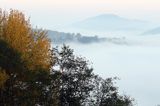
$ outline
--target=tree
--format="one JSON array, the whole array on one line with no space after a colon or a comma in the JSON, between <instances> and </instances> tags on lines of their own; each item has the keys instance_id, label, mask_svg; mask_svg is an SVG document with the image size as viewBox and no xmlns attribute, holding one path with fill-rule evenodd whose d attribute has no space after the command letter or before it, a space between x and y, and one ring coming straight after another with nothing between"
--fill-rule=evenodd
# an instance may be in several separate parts
<instances>
[{"instance_id":1,"label":"tree","mask_svg":"<svg viewBox=\"0 0 160 106\"><path fill-rule=\"evenodd\" d=\"M0 14L0 27L1 25L0 39L4 40L7 43L13 48L18 51L21 55L22 60L24 61L27 67L31 70L36 70L37 67L39 67L50 70L49 69L51 64L50 58L51 54L49 48L50 50L50 41L47 36L47 34L45 31L37 29L34 29L31 27L29 19L26 19L24 14L16 10L10 10L10 12L2 11L1 9Z\"/></svg>"},{"instance_id":2,"label":"tree","mask_svg":"<svg viewBox=\"0 0 160 106\"><path fill-rule=\"evenodd\" d=\"M11 104L10 105L14 103L14 85L16 85L17 80L20 78L22 78L22 73L24 72L22 62L20 58L20 55L5 42L6 41L0 40L0 66L1 70L0 74L1 78L1 82L3 82L0 88L0 94L1 92L0 98L1 98L0 102L2 106L7 103L9 104L7 105ZM6 75L7 77L7 78L5 77Z\"/></svg>"},{"instance_id":3,"label":"tree","mask_svg":"<svg viewBox=\"0 0 160 106\"><path fill-rule=\"evenodd\" d=\"M58 71L59 69L61 73L60 82L60 87L59 91L60 95L59 97L60 101L60 106L80 106L84 105L87 100L88 96L89 96L89 92L91 91L93 87L90 82L91 82L94 75L92 71L92 68L89 68L88 63L84 58L75 56L73 53L73 50L69 48L70 47L65 45L61 48L63 49L60 51L56 49L54 50L55 54L55 62L56 62L55 66L58 67Z\"/></svg>"},{"instance_id":4,"label":"tree","mask_svg":"<svg viewBox=\"0 0 160 106\"><path fill-rule=\"evenodd\" d=\"M0 10L0 99L0 105L3 106L23 106L21 105L26 106L30 105L33 106L37 104L39 104L43 105L48 103L52 104L54 101L52 103L50 102L53 97L47 98L48 94L48 90L47 89L51 84L50 70L53 64L52 63L53 57L50 48L50 41L47 36L45 31L37 29L33 29L30 24L29 20L26 19L24 14L16 10L10 10L10 12L9 13L5 11Z\"/></svg>"},{"instance_id":5,"label":"tree","mask_svg":"<svg viewBox=\"0 0 160 106\"><path fill-rule=\"evenodd\" d=\"M60 72L59 82L59 102L60 102L59 106L131 106L132 104L133 99L128 97L128 96L119 95L118 90L118 89L114 84L114 80L118 79L116 78L110 78L104 79L93 73L93 69L89 67L89 63L86 59L79 56L75 56L73 52L73 49L70 49L69 46L63 45L61 50L57 49L54 49L55 62L55 66L54 72Z\"/></svg>"},{"instance_id":6,"label":"tree","mask_svg":"<svg viewBox=\"0 0 160 106\"><path fill-rule=\"evenodd\" d=\"M118 90L118 88L114 85L115 81L113 81L117 79L117 77L113 78L110 78L104 79L98 76L95 76L94 83L94 90L92 92L92 98L90 98L92 102L91 103L92 106L130 106L134 105L132 103L133 99L125 95L123 96L124 95L119 95Z\"/></svg>"}]
</instances>

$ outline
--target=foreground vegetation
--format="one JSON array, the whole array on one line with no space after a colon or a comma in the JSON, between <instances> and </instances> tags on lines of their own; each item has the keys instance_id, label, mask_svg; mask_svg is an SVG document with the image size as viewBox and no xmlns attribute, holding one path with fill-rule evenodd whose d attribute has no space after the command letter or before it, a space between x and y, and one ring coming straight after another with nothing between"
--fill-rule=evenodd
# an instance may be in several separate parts
<instances>
[{"instance_id":1,"label":"foreground vegetation","mask_svg":"<svg viewBox=\"0 0 160 106\"><path fill-rule=\"evenodd\" d=\"M10 10L9 13L5 11L0 11L0 106L38 106L36 105L45 106L129 106L133 105L130 97L123 95L119 95L118 89L114 84L116 78L110 78L104 79L99 76L94 74L93 70L90 66L88 61L84 57L75 56L72 49L65 45L61 49L57 48L51 49L51 43L47 36L47 34L45 31L36 29L33 30L30 24L29 20L25 19L24 14L16 10Z\"/></svg>"}]
</instances>

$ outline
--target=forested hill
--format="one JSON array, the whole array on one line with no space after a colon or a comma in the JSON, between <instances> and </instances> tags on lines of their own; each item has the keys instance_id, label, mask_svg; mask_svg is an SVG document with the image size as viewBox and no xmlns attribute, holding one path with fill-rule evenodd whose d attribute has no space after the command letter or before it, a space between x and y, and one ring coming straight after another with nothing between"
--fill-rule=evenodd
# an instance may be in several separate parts
<instances>
[{"instance_id":1,"label":"forested hill","mask_svg":"<svg viewBox=\"0 0 160 106\"><path fill-rule=\"evenodd\" d=\"M106 41L106 38L100 38L97 36L84 36L79 33L75 34L76 33L69 33L54 31L48 30L48 33L49 37L52 41L53 42L57 44L65 43L74 42L87 44L90 43L102 42Z\"/></svg>"},{"instance_id":2,"label":"forested hill","mask_svg":"<svg viewBox=\"0 0 160 106\"><path fill-rule=\"evenodd\" d=\"M105 37L98 37L97 35L93 36L86 36L79 34L81 33L75 33L77 34L73 33L68 33L55 31L49 30L47 30L49 37L53 43L54 42L55 44L70 43L77 43L86 44L95 43L106 42L116 44L125 44L127 43L125 38L124 37L120 38L112 37L113 38Z\"/></svg>"}]
</instances>

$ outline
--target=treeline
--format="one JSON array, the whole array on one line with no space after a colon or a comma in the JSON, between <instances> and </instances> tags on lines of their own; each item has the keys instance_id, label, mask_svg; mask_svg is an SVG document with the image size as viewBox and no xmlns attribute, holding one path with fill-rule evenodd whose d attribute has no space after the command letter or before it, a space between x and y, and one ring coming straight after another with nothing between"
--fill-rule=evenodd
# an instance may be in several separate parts
<instances>
[{"instance_id":1,"label":"treeline","mask_svg":"<svg viewBox=\"0 0 160 106\"><path fill-rule=\"evenodd\" d=\"M128 44L125 38L126 37L98 37L97 35L93 36L85 36L79 33L68 33L55 31L47 30L47 34L50 36L48 36L54 44L58 44L71 43L76 43L85 44L98 43L105 42L109 43L118 44L124 45Z\"/></svg>"},{"instance_id":2,"label":"treeline","mask_svg":"<svg viewBox=\"0 0 160 106\"><path fill-rule=\"evenodd\" d=\"M79 33L75 34L76 33L67 33L55 31L48 30L47 33L48 31L49 39L50 37L52 41L57 44L69 43L73 42L74 43L81 43L85 44L96 43L103 42L107 40L106 38L100 38L97 36L84 36Z\"/></svg>"},{"instance_id":3,"label":"treeline","mask_svg":"<svg viewBox=\"0 0 160 106\"><path fill-rule=\"evenodd\" d=\"M9 13L1 10L0 13L0 106L132 106L133 99L127 96L123 95L119 95L118 89L114 84L115 78L110 78L104 79L99 76L94 74L93 70L90 66L88 61L84 57L75 56L72 49L65 45L61 49L55 48L50 49L51 44L46 32L42 30L33 30L28 19L25 19L24 14L16 10L10 10Z\"/></svg>"}]
</instances>

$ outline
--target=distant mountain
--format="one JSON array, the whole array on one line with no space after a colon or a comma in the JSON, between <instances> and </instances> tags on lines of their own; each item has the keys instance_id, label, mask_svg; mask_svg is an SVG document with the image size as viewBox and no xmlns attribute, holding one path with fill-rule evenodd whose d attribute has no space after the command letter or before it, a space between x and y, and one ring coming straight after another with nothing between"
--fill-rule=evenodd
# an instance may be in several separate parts
<instances>
[{"instance_id":1,"label":"distant mountain","mask_svg":"<svg viewBox=\"0 0 160 106\"><path fill-rule=\"evenodd\" d=\"M160 34L160 27L158 27L153 29L152 29L143 33L142 35L155 35Z\"/></svg>"},{"instance_id":2,"label":"distant mountain","mask_svg":"<svg viewBox=\"0 0 160 106\"><path fill-rule=\"evenodd\" d=\"M138 20L133 20L125 18L112 14L105 14L101 15L89 18L80 22L73 24L73 27L84 29L104 31L105 30L113 30L111 31L118 30L133 30L146 29L144 28L149 27L149 23L144 21Z\"/></svg>"},{"instance_id":3,"label":"distant mountain","mask_svg":"<svg viewBox=\"0 0 160 106\"><path fill-rule=\"evenodd\" d=\"M115 38L117 37L111 38L101 38L97 36L86 36L79 34L81 33L74 34L76 33L68 33L60 32L56 31L48 30L48 33L49 37L53 43L57 44L70 43L78 43L85 44L96 43L105 42L117 44L127 44L125 39L124 37L120 38Z\"/></svg>"}]
</instances>

